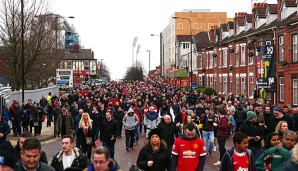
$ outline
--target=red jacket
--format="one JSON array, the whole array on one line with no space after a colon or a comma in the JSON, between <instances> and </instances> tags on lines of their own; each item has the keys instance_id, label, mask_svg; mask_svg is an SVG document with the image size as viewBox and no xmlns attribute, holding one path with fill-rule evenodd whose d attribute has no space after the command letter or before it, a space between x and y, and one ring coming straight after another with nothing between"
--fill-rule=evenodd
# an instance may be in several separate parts
<instances>
[{"instance_id":1,"label":"red jacket","mask_svg":"<svg viewBox=\"0 0 298 171\"><path fill-rule=\"evenodd\" d=\"M217 130L218 136L228 137L228 129L229 131L228 124L228 119L225 115L224 117L222 117L219 119L218 126L217 125L218 131Z\"/></svg>"}]
</instances>

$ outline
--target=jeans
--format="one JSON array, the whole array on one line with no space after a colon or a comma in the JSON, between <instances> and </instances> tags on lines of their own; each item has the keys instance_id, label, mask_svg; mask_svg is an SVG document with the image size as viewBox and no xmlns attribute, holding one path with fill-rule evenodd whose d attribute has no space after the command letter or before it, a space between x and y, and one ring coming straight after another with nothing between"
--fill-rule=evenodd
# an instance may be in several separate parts
<instances>
[{"instance_id":1,"label":"jeans","mask_svg":"<svg viewBox=\"0 0 298 171\"><path fill-rule=\"evenodd\" d=\"M139 137L140 133L140 124L137 124L135 127L135 142L133 143L138 144Z\"/></svg>"},{"instance_id":2,"label":"jeans","mask_svg":"<svg viewBox=\"0 0 298 171\"><path fill-rule=\"evenodd\" d=\"M114 151L115 144L115 141L111 142L103 142L103 146L107 147L110 153L110 156L113 160L114 158L115 149Z\"/></svg>"},{"instance_id":3,"label":"jeans","mask_svg":"<svg viewBox=\"0 0 298 171\"><path fill-rule=\"evenodd\" d=\"M205 148L207 155L209 155L207 154L211 155L211 151L213 150L214 142L214 131L202 131L202 134L205 145ZM210 142L210 146L209 144Z\"/></svg>"},{"instance_id":4,"label":"jeans","mask_svg":"<svg viewBox=\"0 0 298 171\"><path fill-rule=\"evenodd\" d=\"M20 135L22 133L21 130L21 121L19 121L13 120L12 123L13 129L13 133L16 135Z\"/></svg>"},{"instance_id":5,"label":"jeans","mask_svg":"<svg viewBox=\"0 0 298 171\"><path fill-rule=\"evenodd\" d=\"M133 147L135 132L135 130L129 130L125 129L126 144L126 147L131 148Z\"/></svg>"},{"instance_id":6,"label":"jeans","mask_svg":"<svg viewBox=\"0 0 298 171\"><path fill-rule=\"evenodd\" d=\"M218 143L219 147L220 155L219 161L221 161L224 154L226 152L225 145L227 138L227 137L222 136L218 136L217 140L218 138Z\"/></svg>"}]
</instances>

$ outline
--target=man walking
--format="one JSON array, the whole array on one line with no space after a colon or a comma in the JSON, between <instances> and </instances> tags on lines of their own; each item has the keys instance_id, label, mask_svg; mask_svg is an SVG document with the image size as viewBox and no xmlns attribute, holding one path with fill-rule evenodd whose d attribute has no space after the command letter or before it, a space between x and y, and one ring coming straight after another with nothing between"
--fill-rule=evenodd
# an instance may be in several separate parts
<instances>
[{"instance_id":1,"label":"man walking","mask_svg":"<svg viewBox=\"0 0 298 171\"><path fill-rule=\"evenodd\" d=\"M129 151L129 149L133 150L134 136L135 132L135 128L138 123L138 118L136 114L134 114L134 111L131 107L125 115L123 119L123 125L125 129L126 143L126 150Z\"/></svg>"},{"instance_id":2,"label":"man walking","mask_svg":"<svg viewBox=\"0 0 298 171\"><path fill-rule=\"evenodd\" d=\"M206 156L206 152L204 149L204 141L200 138L197 136L194 124L187 124L185 128L184 133L181 137L175 140L174 145L172 151L171 167L171 171L203 171L204 169L205 162Z\"/></svg>"},{"instance_id":3,"label":"man walking","mask_svg":"<svg viewBox=\"0 0 298 171\"><path fill-rule=\"evenodd\" d=\"M100 139L103 143L103 146L107 147L109 149L110 155L111 158L114 159L114 153L115 153L114 149L116 140L118 133L118 124L116 120L112 117L112 115L111 111L107 111L105 115L106 119L102 122L102 125L100 131Z\"/></svg>"},{"instance_id":4,"label":"man walking","mask_svg":"<svg viewBox=\"0 0 298 171\"><path fill-rule=\"evenodd\" d=\"M64 135L62 138L62 149L54 156L52 161L51 166L55 168L55 171L62 171L70 167L77 167L81 169L87 168L90 163L89 159L83 154L81 152L77 147L74 147L74 139L72 136L68 135Z\"/></svg>"}]
</instances>

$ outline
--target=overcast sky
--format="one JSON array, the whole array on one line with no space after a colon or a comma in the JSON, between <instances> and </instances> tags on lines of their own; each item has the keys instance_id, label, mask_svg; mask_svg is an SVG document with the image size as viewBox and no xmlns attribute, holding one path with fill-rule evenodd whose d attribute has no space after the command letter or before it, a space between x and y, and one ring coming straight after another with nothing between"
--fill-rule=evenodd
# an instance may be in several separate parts
<instances>
[{"instance_id":1,"label":"overcast sky","mask_svg":"<svg viewBox=\"0 0 298 171\"><path fill-rule=\"evenodd\" d=\"M151 70L159 65L159 37L151 37L150 34L160 34L168 24L171 16L174 12L180 12L184 9L209 9L213 12L227 12L229 17L234 17L235 12L246 12L251 13L251 0L83 0L54 0L52 3L52 11L63 16L73 16L76 18L67 21L75 26L77 32L80 36L82 45L87 49L91 48L94 52L97 59L104 59L103 61L108 67L111 73L111 79L122 79L127 67L132 65L132 46L134 37L138 37L137 45L141 46L140 51L137 57L144 65L146 71L148 71L149 63L149 55L147 50L151 50ZM277 3L277 0L267 0L267 3ZM264 0L259 0L259 2L264 2Z\"/></svg>"}]
</instances>

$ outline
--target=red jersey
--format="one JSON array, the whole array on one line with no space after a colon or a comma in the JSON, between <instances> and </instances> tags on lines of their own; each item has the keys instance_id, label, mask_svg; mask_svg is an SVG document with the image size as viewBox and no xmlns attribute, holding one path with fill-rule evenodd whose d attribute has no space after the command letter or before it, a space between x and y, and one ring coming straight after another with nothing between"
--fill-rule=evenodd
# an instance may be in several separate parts
<instances>
[{"instance_id":1,"label":"red jersey","mask_svg":"<svg viewBox=\"0 0 298 171\"><path fill-rule=\"evenodd\" d=\"M206 155L206 151L204 149L204 142L201 138L197 138L192 140L188 140L181 138L177 138L179 139L176 139L173 146L172 153L174 155L178 155L177 167L177 171L196 171L198 167L200 162L199 158L200 156L204 156Z\"/></svg>"},{"instance_id":2,"label":"red jersey","mask_svg":"<svg viewBox=\"0 0 298 171\"><path fill-rule=\"evenodd\" d=\"M233 156L233 163L234 169L232 170L237 171L249 171L249 157L246 152L240 153L236 153L238 152L234 151Z\"/></svg>"}]
</instances>

